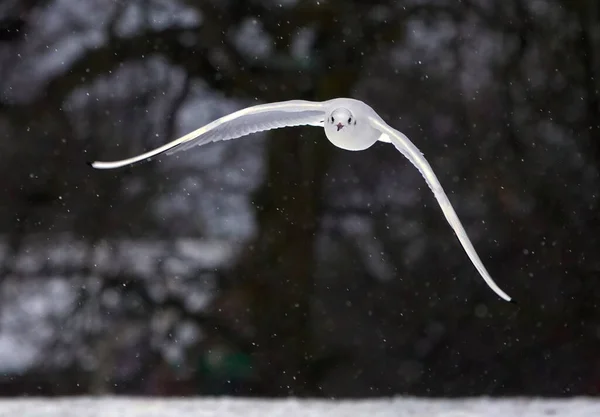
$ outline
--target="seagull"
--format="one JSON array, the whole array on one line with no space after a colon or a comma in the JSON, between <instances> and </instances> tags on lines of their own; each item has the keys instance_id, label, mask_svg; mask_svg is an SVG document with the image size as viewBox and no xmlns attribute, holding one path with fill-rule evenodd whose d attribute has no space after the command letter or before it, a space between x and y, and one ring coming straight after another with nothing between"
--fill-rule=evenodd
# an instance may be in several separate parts
<instances>
[{"instance_id":1,"label":"seagull","mask_svg":"<svg viewBox=\"0 0 600 417\"><path fill-rule=\"evenodd\" d=\"M349 98L336 98L324 101L290 100L251 106L222 117L179 138L148 152L126 159L108 162L96 161L88 164L97 169L113 169L143 161L164 153L168 155L212 142L234 139L255 133L274 129L304 125L323 127L327 138L333 145L348 151L363 151L377 142L391 143L418 169L437 200L444 215L473 264L489 287L500 297L509 302L514 302L492 279L479 257L432 168L418 148L402 133L391 127L368 105L362 101Z\"/></svg>"}]
</instances>

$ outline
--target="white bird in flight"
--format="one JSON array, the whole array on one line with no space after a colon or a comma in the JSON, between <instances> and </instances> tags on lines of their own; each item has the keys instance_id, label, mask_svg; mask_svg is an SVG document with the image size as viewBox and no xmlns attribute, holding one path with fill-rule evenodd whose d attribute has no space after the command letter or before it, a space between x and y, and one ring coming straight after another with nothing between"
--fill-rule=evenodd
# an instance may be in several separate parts
<instances>
[{"instance_id":1,"label":"white bird in flight","mask_svg":"<svg viewBox=\"0 0 600 417\"><path fill-rule=\"evenodd\" d=\"M438 202L446 218L473 264L490 288L504 300L513 302L509 296L497 286L483 265L440 183L426 159L414 144L403 134L390 126L367 104L359 100L347 98L338 98L320 102L292 100L252 106L227 115L160 147L137 156L122 160L109 162L96 161L89 164L96 169L111 169L126 166L164 153L168 154L216 141L234 139L254 133L280 128L304 125L324 127L326 137L331 143L340 148L351 151L360 151L368 148L378 141L391 143L419 170Z\"/></svg>"}]
</instances>

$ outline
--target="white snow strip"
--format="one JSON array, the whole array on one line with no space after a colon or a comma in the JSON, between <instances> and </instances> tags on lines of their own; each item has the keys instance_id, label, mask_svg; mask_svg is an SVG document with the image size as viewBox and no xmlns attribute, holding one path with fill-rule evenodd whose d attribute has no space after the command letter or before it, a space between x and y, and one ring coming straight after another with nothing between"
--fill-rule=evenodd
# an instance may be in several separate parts
<instances>
[{"instance_id":1,"label":"white snow strip","mask_svg":"<svg viewBox=\"0 0 600 417\"><path fill-rule=\"evenodd\" d=\"M31 398L0 400L0 416L38 417L103 416L144 417L185 417L189 416L216 417L230 417L235 416L254 417L349 416L388 417L544 417L550 416L589 417L600 416L600 399L584 398L558 399L533 399L529 398L503 399L478 398L474 399L427 399L403 398L345 401L309 400L288 399L272 400L231 398L201 399L110 398L92 398L80 397L55 399Z\"/></svg>"}]
</instances>

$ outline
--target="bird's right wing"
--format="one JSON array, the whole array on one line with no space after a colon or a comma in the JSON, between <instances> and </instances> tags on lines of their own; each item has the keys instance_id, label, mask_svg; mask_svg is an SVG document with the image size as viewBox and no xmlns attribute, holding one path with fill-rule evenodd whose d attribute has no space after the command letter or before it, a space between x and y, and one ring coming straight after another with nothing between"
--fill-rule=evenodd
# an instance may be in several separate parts
<instances>
[{"instance_id":1,"label":"bird's right wing","mask_svg":"<svg viewBox=\"0 0 600 417\"><path fill-rule=\"evenodd\" d=\"M210 142L233 139L263 131L286 127L305 125L322 126L326 115L326 103L298 100L290 100L281 102L257 105L240 110L220 118L167 144L137 156L122 160L107 162L97 161L90 164L93 168L102 169L112 169L132 164L164 153L171 154L181 150L186 150L194 146L199 146Z\"/></svg>"},{"instance_id":2,"label":"bird's right wing","mask_svg":"<svg viewBox=\"0 0 600 417\"><path fill-rule=\"evenodd\" d=\"M377 129L385 139L388 139L420 172L437 200L443 213L459 240L468 256L482 277L490 288L498 295L506 301L511 301L511 297L498 287L489 274L479 257L439 181L433 170L423 155L419 150L405 135L388 125L380 117L370 117L370 121L373 127Z\"/></svg>"}]
</instances>

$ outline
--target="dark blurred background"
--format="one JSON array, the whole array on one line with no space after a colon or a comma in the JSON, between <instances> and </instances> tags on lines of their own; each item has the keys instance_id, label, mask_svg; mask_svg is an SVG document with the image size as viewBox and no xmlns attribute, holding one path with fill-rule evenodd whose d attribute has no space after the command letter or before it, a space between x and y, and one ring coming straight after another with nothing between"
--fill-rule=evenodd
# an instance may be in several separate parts
<instances>
[{"instance_id":1,"label":"dark blurred background","mask_svg":"<svg viewBox=\"0 0 600 417\"><path fill-rule=\"evenodd\" d=\"M594 0L318 0L0 0L0 395L134 394L139 395L229 395L355 397L399 395L452 396L479 395L597 395L600 389L600 256L598 203L600 194L600 4ZM292 99L324 100L340 96L354 97L370 104L387 122L410 137L430 161L482 259L499 286L519 301L517 307L501 300L486 286L462 249L418 171L388 144L380 143L363 152L346 152L331 145L320 128L286 129L207 146L112 172L92 170L85 161L122 159L158 146L232 111L252 104Z\"/></svg>"}]
</instances>

